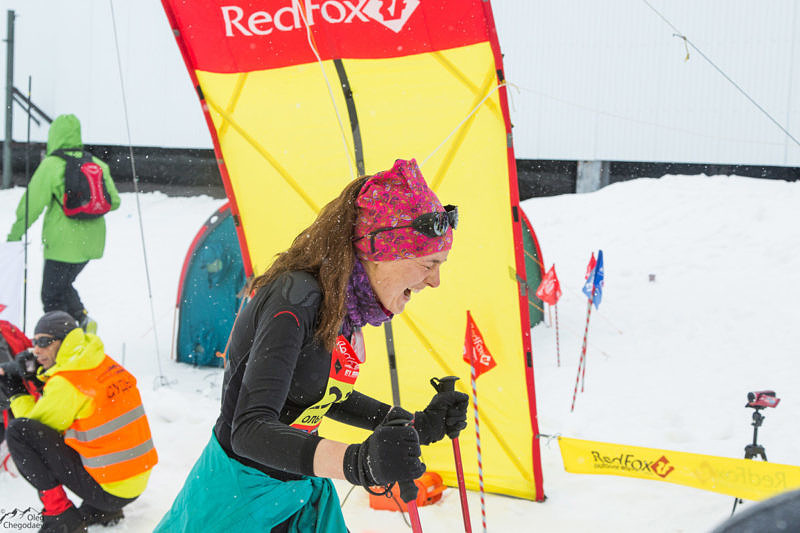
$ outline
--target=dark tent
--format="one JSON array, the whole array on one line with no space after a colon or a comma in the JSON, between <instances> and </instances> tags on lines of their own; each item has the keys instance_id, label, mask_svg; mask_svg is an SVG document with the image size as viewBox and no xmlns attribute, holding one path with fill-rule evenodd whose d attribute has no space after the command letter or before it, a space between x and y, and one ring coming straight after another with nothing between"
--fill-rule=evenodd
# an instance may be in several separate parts
<instances>
[{"instance_id":1,"label":"dark tent","mask_svg":"<svg viewBox=\"0 0 800 533\"><path fill-rule=\"evenodd\" d=\"M529 316L530 326L533 327L544 320L544 304L535 294L545 273L544 267L544 263L538 240L531 224L527 216L522 211L522 217L523 239L527 284L527 295L529 307Z\"/></svg>"},{"instance_id":2,"label":"dark tent","mask_svg":"<svg viewBox=\"0 0 800 533\"><path fill-rule=\"evenodd\" d=\"M178 322L176 342L176 359L181 362L205 366L223 366L223 355L241 300L238 295L244 287L245 277L241 253L229 204L225 203L200 228L186 255L180 279L176 306L178 310Z\"/></svg>"}]
</instances>

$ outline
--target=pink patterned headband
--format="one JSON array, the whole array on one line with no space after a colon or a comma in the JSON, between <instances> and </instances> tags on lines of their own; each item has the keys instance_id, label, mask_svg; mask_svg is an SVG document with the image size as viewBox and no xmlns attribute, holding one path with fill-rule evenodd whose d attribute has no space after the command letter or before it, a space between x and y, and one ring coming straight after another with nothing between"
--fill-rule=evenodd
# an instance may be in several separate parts
<instances>
[{"instance_id":1,"label":"pink patterned headband","mask_svg":"<svg viewBox=\"0 0 800 533\"><path fill-rule=\"evenodd\" d=\"M366 181L357 198L358 216L354 232L354 247L359 258L374 261L387 261L420 257L451 249L453 239L451 227L442 236L430 237L409 226L421 214L446 212L435 193L428 186L415 160L404 160L398 159L390 170L377 173Z\"/></svg>"}]
</instances>

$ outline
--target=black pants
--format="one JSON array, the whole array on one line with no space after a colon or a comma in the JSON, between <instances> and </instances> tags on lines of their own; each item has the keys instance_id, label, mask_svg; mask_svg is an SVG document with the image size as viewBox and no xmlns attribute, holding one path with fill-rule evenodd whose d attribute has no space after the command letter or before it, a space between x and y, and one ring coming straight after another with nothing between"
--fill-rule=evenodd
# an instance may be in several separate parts
<instances>
[{"instance_id":1,"label":"black pants","mask_svg":"<svg viewBox=\"0 0 800 533\"><path fill-rule=\"evenodd\" d=\"M63 437L55 430L35 420L26 418L18 418L11 421L6 431L6 438L9 450L18 469L24 478L39 491L48 490L60 485L64 485L90 505L105 512L120 509L137 498L121 498L104 491L100 484L84 469L77 451L65 444Z\"/></svg>"},{"instance_id":2,"label":"black pants","mask_svg":"<svg viewBox=\"0 0 800 533\"><path fill-rule=\"evenodd\" d=\"M45 313L57 310L65 311L79 321L84 317L84 307L77 292L73 286L75 279L89 262L75 263L68 263L46 259L44 266L41 297Z\"/></svg>"}]
</instances>

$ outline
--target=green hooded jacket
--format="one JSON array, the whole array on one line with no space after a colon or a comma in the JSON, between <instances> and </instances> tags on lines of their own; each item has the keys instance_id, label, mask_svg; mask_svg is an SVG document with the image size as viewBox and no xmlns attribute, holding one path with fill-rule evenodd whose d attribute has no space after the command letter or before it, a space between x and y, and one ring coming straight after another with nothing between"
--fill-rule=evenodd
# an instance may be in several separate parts
<instances>
[{"instance_id":1,"label":"green hooded jacket","mask_svg":"<svg viewBox=\"0 0 800 533\"><path fill-rule=\"evenodd\" d=\"M28 203L28 228L32 225L46 207L42 235L45 259L69 263L81 263L93 259L101 258L104 252L106 228L104 217L92 219L77 219L66 217L61 206L64 193L64 175L67 163L61 158L51 155L54 150L63 149L76 156L81 155L83 147L80 122L73 114L58 116L53 122L48 132L47 155L34 172L26 192L21 199L16 211L16 219L7 237L7 241L20 241L25 229L26 194ZM117 209L120 204L120 198L106 163L95 157L93 161L103 168L105 184L111 198L111 210Z\"/></svg>"}]
</instances>

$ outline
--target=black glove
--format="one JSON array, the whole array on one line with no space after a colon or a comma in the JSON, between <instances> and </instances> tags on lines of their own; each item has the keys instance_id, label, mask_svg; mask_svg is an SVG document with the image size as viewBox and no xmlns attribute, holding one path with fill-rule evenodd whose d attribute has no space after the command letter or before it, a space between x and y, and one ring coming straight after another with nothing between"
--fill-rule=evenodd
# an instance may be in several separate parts
<instances>
[{"instance_id":1,"label":"black glove","mask_svg":"<svg viewBox=\"0 0 800 533\"><path fill-rule=\"evenodd\" d=\"M390 411L386 418L362 444L353 444L348 447L344 456L343 466L346 479L352 484L366 487L384 485L394 482L414 480L422 475L426 468L419 458L421 453L418 435L411 423L411 415L402 409L396 408ZM391 425L402 423L406 421L406 425Z\"/></svg>"},{"instance_id":2,"label":"black glove","mask_svg":"<svg viewBox=\"0 0 800 533\"><path fill-rule=\"evenodd\" d=\"M414 425L419 435L420 444L427 445L440 440L447 434L451 439L458 437L460 431L467 427L466 414L469 398L466 394L456 391L438 392L433 398L427 407L423 410L415 413Z\"/></svg>"},{"instance_id":3,"label":"black glove","mask_svg":"<svg viewBox=\"0 0 800 533\"><path fill-rule=\"evenodd\" d=\"M0 377L0 389L7 398L11 399L15 396L21 394L27 394L27 391L24 386L22 380L22 376L19 367L15 361L4 363L0 366L4 372Z\"/></svg>"},{"instance_id":4,"label":"black glove","mask_svg":"<svg viewBox=\"0 0 800 533\"><path fill-rule=\"evenodd\" d=\"M14 357L19 369L22 379L35 381L38 385L37 372L41 366L36 357L30 350L26 350L19 353Z\"/></svg>"}]
</instances>

